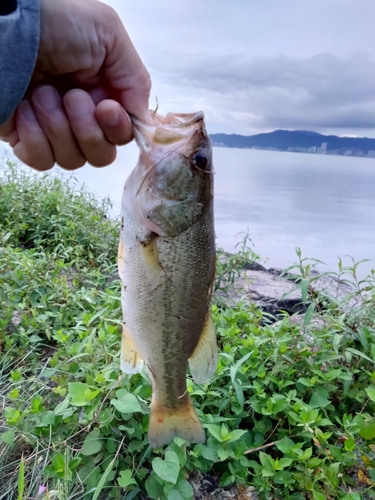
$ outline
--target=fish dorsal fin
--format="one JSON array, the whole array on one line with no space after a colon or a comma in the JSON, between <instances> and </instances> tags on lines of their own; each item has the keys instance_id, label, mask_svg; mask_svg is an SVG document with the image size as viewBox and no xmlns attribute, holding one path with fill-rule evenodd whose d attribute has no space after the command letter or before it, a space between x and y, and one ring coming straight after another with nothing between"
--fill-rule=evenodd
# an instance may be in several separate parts
<instances>
[{"instance_id":1,"label":"fish dorsal fin","mask_svg":"<svg viewBox=\"0 0 375 500\"><path fill-rule=\"evenodd\" d=\"M122 339L121 348L121 369L124 373L131 374L137 373L141 372L143 365L143 361L139 355L132 339L129 331L125 325L123 325Z\"/></svg>"},{"instance_id":2,"label":"fish dorsal fin","mask_svg":"<svg viewBox=\"0 0 375 500\"><path fill-rule=\"evenodd\" d=\"M140 242L141 247L140 251L145 272L148 279L153 288L155 289L164 283L168 278L166 274L164 269L159 260L159 254L156 242L156 238L152 238L146 243Z\"/></svg>"},{"instance_id":3,"label":"fish dorsal fin","mask_svg":"<svg viewBox=\"0 0 375 500\"><path fill-rule=\"evenodd\" d=\"M189 360L189 364L192 376L196 383L203 383L208 382L215 372L216 370L218 358L216 338L211 312L208 312L199 342L193 354Z\"/></svg>"}]
</instances>

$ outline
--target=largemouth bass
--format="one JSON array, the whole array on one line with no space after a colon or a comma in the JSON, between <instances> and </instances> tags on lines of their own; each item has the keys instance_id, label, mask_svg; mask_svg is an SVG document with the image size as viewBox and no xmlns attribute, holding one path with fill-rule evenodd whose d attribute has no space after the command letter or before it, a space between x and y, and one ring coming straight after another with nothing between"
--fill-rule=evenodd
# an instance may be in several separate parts
<instances>
[{"instance_id":1,"label":"largemouth bass","mask_svg":"<svg viewBox=\"0 0 375 500\"><path fill-rule=\"evenodd\" d=\"M213 173L211 143L205 129L203 112L189 114L151 115L152 126L133 119L134 133L140 152L139 162L125 183L121 212L121 229L118 261L122 287L123 332L122 336L121 367L125 373L139 372L145 363L153 386L149 426L149 442L153 448L168 444L176 435L191 443L204 442L205 435L187 391L186 372L188 361L193 379L198 383L207 382L216 370L217 360L216 338L210 311L210 300L215 270L215 241L213 211Z\"/></svg>"}]
</instances>

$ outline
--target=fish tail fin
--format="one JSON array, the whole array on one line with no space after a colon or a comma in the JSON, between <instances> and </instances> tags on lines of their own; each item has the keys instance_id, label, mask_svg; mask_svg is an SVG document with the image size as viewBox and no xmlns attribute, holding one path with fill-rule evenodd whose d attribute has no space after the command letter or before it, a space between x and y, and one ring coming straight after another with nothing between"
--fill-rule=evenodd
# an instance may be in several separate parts
<instances>
[{"instance_id":1,"label":"fish tail fin","mask_svg":"<svg viewBox=\"0 0 375 500\"><path fill-rule=\"evenodd\" d=\"M172 441L174 437L179 437L190 443L201 443L205 442L205 434L188 393L186 394L177 408L171 408L159 403L153 399L151 406L148 437L149 435L149 442L152 448L157 448L168 444Z\"/></svg>"}]
</instances>

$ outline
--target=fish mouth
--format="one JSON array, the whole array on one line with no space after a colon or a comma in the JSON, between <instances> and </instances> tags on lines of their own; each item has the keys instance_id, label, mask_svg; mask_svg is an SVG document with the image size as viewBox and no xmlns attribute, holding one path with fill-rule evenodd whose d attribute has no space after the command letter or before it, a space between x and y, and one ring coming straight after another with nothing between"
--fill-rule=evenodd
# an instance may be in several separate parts
<instances>
[{"instance_id":1,"label":"fish mouth","mask_svg":"<svg viewBox=\"0 0 375 500\"><path fill-rule=\"evenodd\" d=\"M192 113L169 113L165 115L158 114L154 111L150 111L150 118L151 124L147 124L132 116L130 116L133 126L133 133L136 141L140 149L147 154L153 149L160 147L163 149L164 153L168 150L175 150L175 148L184 148L188 141L196 134L203 136L207 136L204 123L204 113L200 111Z\"/></svg>"}]
</instances>

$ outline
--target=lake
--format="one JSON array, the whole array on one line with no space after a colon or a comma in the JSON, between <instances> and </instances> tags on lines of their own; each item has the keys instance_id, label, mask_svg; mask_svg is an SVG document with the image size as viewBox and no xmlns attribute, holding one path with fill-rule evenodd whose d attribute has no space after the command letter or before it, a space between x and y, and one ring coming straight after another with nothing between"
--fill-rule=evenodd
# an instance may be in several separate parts
<instances>
[{"instance_id":1,"label":"lake","mask_svg":"<svg viewBox=\"0 0 375 500\"><path fill-rule=\"evenodd\" d=\"M337 270L337 256L351 255L355 260L375 259L375 159L323 155L214 147L215 182L215 210L217 245L231 252L242 237L239 233L248 231L254 245L252 249L263 258L268 258L266 265L284 268L296 260L295 247L300 246L303 257L311 257L322 260L327 266L319 266L320 270ZM136 164L138 153L135 143L119 149L118 156L114 164L103 169L98 169L87 166L74 172L74 176L86 185L100 197L110 196L114 206L111 215L116 217L119 213L122 189L125 179ZM371 262L362 264L359 275L364 276L375 264Z\"/></svg>"}]
</instances>

